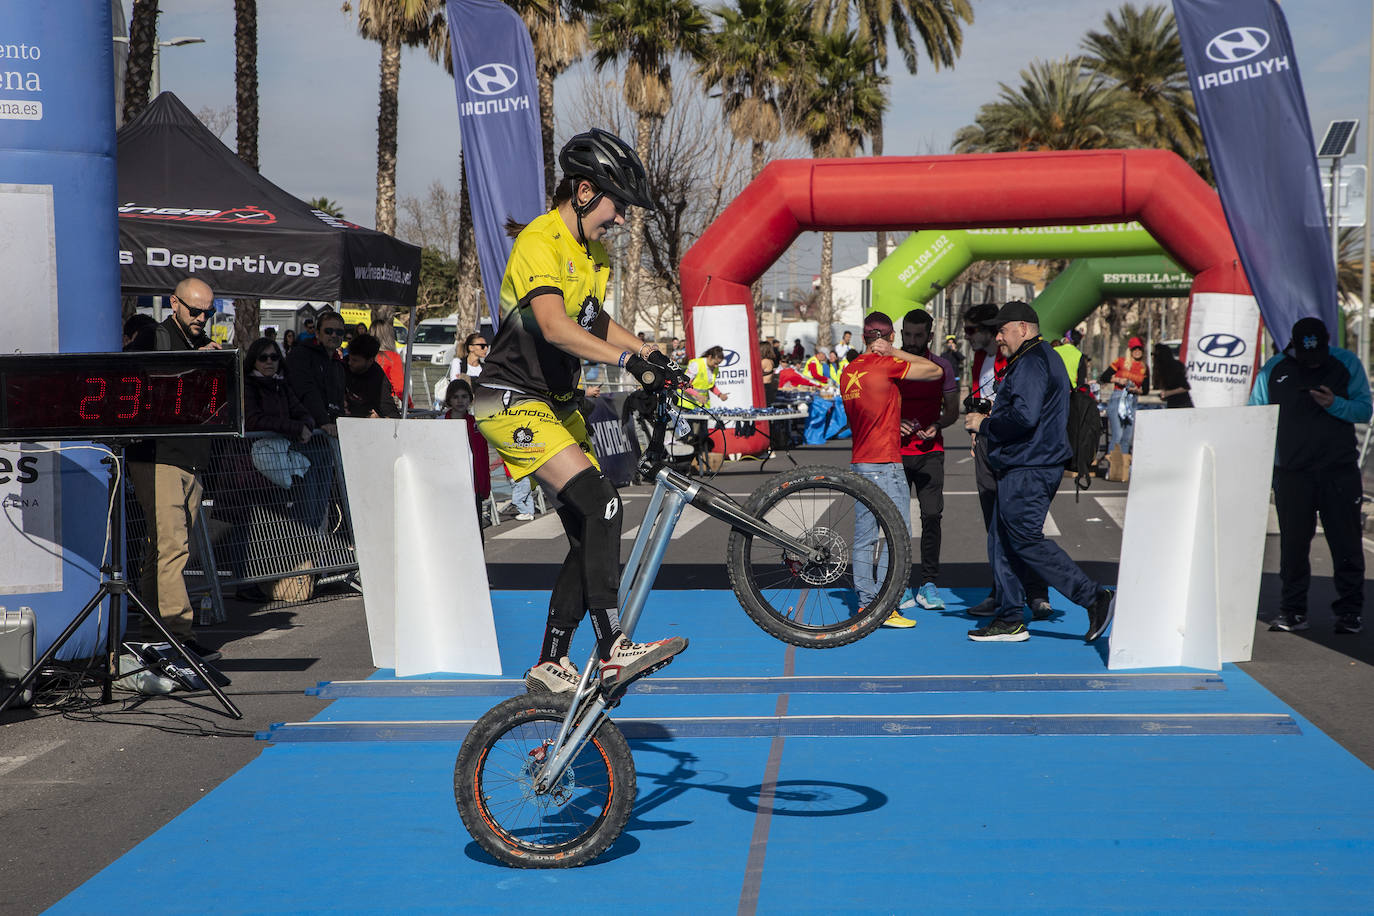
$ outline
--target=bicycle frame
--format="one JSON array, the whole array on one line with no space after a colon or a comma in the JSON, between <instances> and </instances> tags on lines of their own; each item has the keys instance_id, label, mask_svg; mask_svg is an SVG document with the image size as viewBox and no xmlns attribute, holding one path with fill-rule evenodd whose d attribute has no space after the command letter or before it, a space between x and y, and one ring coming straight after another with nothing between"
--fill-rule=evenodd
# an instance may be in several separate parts
<instances>
[{"instance_id":1,"label":"bicycle frame","mask_svg":"<svg viewBox=\"0 0 1374 916\"><path fill-rule=\"evenodd\" d=\"M764 539L809 560L820 560L820 551L753 517L727 495L661 465L655 473L655 487L629 559L622 574L619 596L621 627L626 636L632 636L683 508L689 503L732 527ZM544 794L558 781L567 765L580 750L613 704L592 684L592 673L599 658L594 649L584 668L569 711L553 744L556 753L546 759L535 779L535 794Z\"/></svg>"}]
</instances>

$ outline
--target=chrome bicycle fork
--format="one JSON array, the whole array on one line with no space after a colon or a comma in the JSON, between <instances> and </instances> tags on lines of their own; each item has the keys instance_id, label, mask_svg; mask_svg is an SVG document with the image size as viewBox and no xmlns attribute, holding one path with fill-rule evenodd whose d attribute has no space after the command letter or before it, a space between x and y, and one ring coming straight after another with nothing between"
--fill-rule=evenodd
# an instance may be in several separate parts
<instances>
[{"instance_id":1,"label":"chrome bicycle fork","mask_svg":"<svg viewBox=\"0 0 1374 916\"><path fill-rule=\"evenodd\" d=\"M818 549L798 540L748 514L727 496L666 467L662 467L655 473L655 487L629 559L622 573L618 599L622 631L628 638L632 636L684 507L689 503L736 529L743 530L795 553L799 558L814 559ZM606 714L609 705L606 698L595 685L594 676L598 655L595 649L584 668L569 711L552 746L557 751L546 760L535 780L535 793L542 794L559 779L567 765L580 750Z\"/></svg>"}]
</instances>

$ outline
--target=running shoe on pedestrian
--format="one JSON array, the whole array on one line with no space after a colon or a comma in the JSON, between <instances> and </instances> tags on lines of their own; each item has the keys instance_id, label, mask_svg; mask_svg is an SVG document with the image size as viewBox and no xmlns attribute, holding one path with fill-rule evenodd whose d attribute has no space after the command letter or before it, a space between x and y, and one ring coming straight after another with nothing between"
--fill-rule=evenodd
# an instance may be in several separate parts
<instances>
[{"instance_id":1,"label":"running shoe on pedestrian","mask_svg":"<svg viewBox=\"0 0 1374 916\"><path fill-rule=\"evenodd\" d=\"M914 627L917 625L916 621L906 617L898 611L893 611L885 621L881 625L882 627L900 629L905 629Z\"/></svg>"},{"instance_id":2,"label":"running shoe on pedestrian","mask_svg":"<svg viewBox=\"0 0 1374 916\"><path fill-rule=\"evenodd\" d=\"M544 661L531 668L526 674L525 683L529 692L547 692L555 694L569 693L575 690L580 680L580 673L568 657L564 656L558 662Z\"/></svg>"},{"instance_id":3,"label":"running shoe on pedestrian","mask_svg":"<svg viewBox=\"0 0 1374 916\"><path fill-rule=\"evenodd\" d=\"M1345 615L1338 618L1333 631L1337 634L1358 634L1362 632L1362 619L1360 615Z\"/></svg>"},{"instance_id":4,"label":"running shoe on pedestrian","mask_svg":"<svg viewBox=\"0 0 1374 916\"><path fill-rule=\"evenodd\" d=\"M968 638L973 641L985 642L992 641L1017 642L1026 641L1030 638L1029 633L1024 623L1019 621L1014 622L995 619L983 627L968 631Z\"/></svg>"},{"instance_id":5,"label":"running shoe on pedestrian","mask_svg":"<svg viewBox=\"0 0 1374 916\"><path fill-rule=\"evenodd\" d=\"M904 591L902 602L898 605L898 610L908 610L917 606L918 598L914 590L909 587Z\"/></svg>"},{"instance_id":6,"label":"running shoe on pedestrian","mask_svg":"<svg viewBox=\"0 0 1374 916\"><path fill-rule=\"evenodd\" d=\"M600 677L603 690L609 692L617 692L624 689L630 682L655 670L668 662L687 647L688 641L680 636L643 644L635 643L623 635L612 649L610 657L601 659L600 666Z\"/></svg>"},{"instance_id":7,"label":"running shoe on pedestrian","mask_svg":"<svg viewBox=\"0 0 1374 916\"><path fill-rule=\"evenodd\" d=\"M1048 600L1044 598L1032 598L1027 602L1031 611L1032 620L1039 621L1050 619L1054 613L1054 609Z\"/></svg>"},{"instance_id":8,"label":"running shoe on pedestrian","mask_svg":"<svg viewBox=\"0 0 1374 916\"><path fill-rule=\"evenodd\" d=\"M945 610L945 604L933 582L925 582L915 594L915 603L924 610Z\"/></svg>"},{"instance_id":9,"label":"running shoe on pedestrian","mask_svg":"<svg viewBox=\"0 0 1374 916\"><path fill-rule=\"evenodd\" d=\"M1270 622L1269 631L1275 631L1296 632L1310 629L1310 625L1306 614L1300 614L1284 612Z\"/></svg>"},{"instance_id":10,"label":"running shoe on pedestrian","mask_svg":"<svg viewBox=\"0 0 1374 916\"><path fill-rule=\"evenodd\" d=\"M526 521L534 519L535 517L533 513L520 512L515 516L516 520Z\"/></svg>"},{"instance_id":11,"label":"running shoe on pedestrian","mask_svg":"<svg viewBox=\"0 0 1374 916\"><path fill-rule=\"evenodd\" d=\"M976 605L966 610L967 614L974 617L985 618L996 616L999 603L994 592Z\"/></svg>"},{"instance_id":12,"label":"running shoe on pedestrian","mask_svg":"<svg viewBox=\"0 0 1374 916\"><path fill-rule=\"evenodd\" d=\"M1088 610L1090 627L1084 638L1085 642L1092 642L1102 636L1109 627L1114 617L1116 594L1115 590L1106 588L1099 588L1093 603Z\"/></svg>"}]
</instances>

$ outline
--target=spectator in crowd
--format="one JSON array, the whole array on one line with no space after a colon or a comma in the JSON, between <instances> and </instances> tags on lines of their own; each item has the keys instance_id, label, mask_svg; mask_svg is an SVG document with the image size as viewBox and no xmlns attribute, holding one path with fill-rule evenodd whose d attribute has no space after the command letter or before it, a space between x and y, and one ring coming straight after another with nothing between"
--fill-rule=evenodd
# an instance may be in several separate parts
<instances>
[{"instance_id":1,"label":"spectator in crowd","mask_svg":"<svg viewBox=\"0 0 1374 916\"><path fill-rule=\"evenodd\" d=\"M461 420L466 424L469 443L474 491L479 530L481 530L482 505L491 495L490 466L490 455L487 442L477 429L475 419L470 411L473 395L471 384L466 378L449 380L444 400L447 408L443 418Z\"/></svg>"},{"instance_id":2,"label":"spectator in crowd","mask_svg":"<svg viewBox=\"0 0 1374 916\"><path fill-rule=\"evenodd\" d=\"M1329 345L1329 332L1320 318L1305 317L1294 324L1288 349L1268 360L1257 375L1249 405L1279 405L1273 477L1274 502L1280 529L1280 614L1270 623L1270 630L1300 631L1309 629L1307 600L1310 580L1310 549L1318 516L1330 551L1337 597L1333 605L1336 634L1349 635L1361 633L1365 566L1361 512L1363 490L1355 423L1368 423L1374 413L1366 370L1351 351Z\"/></svg>"},{"instance_id":3,"label":"spectator in crowd","mask_svg":"<svg viewBox=\"0 0 1374 916\"><path fill-rule=\"evenodd\" d=\"M203 438L163 438L130 444L125 451L130 479L145 517L148 535L142 565L141 593L149 607L157 612L163 626L186 648L209 662L221 657L204 646L195 637L193 611L183 576L189 555L190 537L199 516L202 486L197 474L209 464L210 440ZM181 281L170 298L172 314L165 320L137 333L126 348L131 351L185 351L221 349L204 333L207 322L214 310L213 290L200 279L188 278ZM159 636L145 620L142 635L147 641Z\"/></svg>"},{"instance_id":4,"label":"spectator in crowd","mask_svg":"<svg viewBox=\"0 0 1374 916\"><path fill-rule=\"evenodd\" d=\"M344 332L344 321L336 312L326 311L319 318L319 335L301 336L288 354L286 379L312 416L316 427L332 437L337 437L336 419L346 413L345 368L338 354Z\"/></svg>"},{"instance_id":5,"label":"spectator in crowd","mask_svg":"<svg viewBox=\"0 0 1374 916\"><path fill-rule=\"evenodd\" d=\"M778 374L778 385L783 389L803 387L820 388L823 384L798 371L793 365L783 365Z\"/></svg>"},{"instance_id":6,"label":"spectator in crowd","mask_svg":"<svg viewBox=\"0 0 1374 916\"><path fill-rule=\"evenodd\" d=\"M406 359L393 347L379 348L374 358L376 363L382 370L388 379L392 391L396 398L396 405L400 404L403 391L408 409L414 409L414 401L406 390ZM387 328L385 323L375 320L372 325L372 336L380 343Z\"/></svg>"},{"instance_id":7,"label":"spectator in crowd","mask_svg":"<svg viewBox=\"0 0 1374 916\"><path fill-rule=\"evenodd\" d=\"M296 341L296 335L295 331L291 329L286 329L282 336L282 346L285 353L289 354L291 350L294 346Z\"/></svg>"},{"instance_id":8,"label":"spectator in crowd","mask_svg":"<svg viewBox=\"0 0 1374 916\"><path fill-rule=\"evenodd\" d=\"M824 349L820 348L805 362L804 373L814 380L822 384L834 384L836 379L833 373L833 367L829 355Z\"/></svg>"},{"instance_id":9,"label":"spectator in crowd","mask_svg":"<svg viewBox=\"0 0 1374 916\"><path fill-rule=\"evenodd\" d=\"M846 329L842 334L840 343L835 348L835 352L842 357L850 351L856 349L852 342L852 332Z\"/></svg>"},{"instance_id":10,"label":"spectator in crowd","mask_svg":"<svg viewBox=\"0 0 1374 916\"><path fill-rule=\"evenodd\" d=\"M1084 359L1084 355L1078 345L1082 338L1081 332L1071 329L1052 345L1064 364L1073 389L1085 389L1087 384L1087 364Z\"/></svg>"},{"instance_id":11,"label":"spectator in crowd","mask_svg":"<svg viewBox=\"0 0 1374 916\"><path fill-rule=\"evenodd\" d=\"M1149 369L1144 360L1144 345L1140 337L1131 337L1128 343L1128 356L1116 358L1109 367L1110 377L1113 387L1108 406L1109 436L1108 456L1109 462L1108 480L1127 482L1129 478L1134 430L1134 419L1139 395L1149 392Z\"/></svg>"},{"instance_id":12,"label":"spectator in crowd","mask_svg":"<svg viewBox=\"0 0 1374 916\"><path fill-rule=\"evenodd\" d=\"M268 327L263 332L263 337L275 343L277 339L277 329L274 327Z\"/></svg>"},{"instance_id":13,"label":"spectator in crowd","mask_svg":"<svg viewBox=\"0 0 1374 916\"><path fill-rule=\"evenodd\" d=\"M718 368L724 360L724 349L717 345L708 348L700 357L690 360L686 367L686 374L691 379L690 387L683 392L685 398L698 405L709 405L712 394L724 401L728 399L728 394L717 386Z\"/></svg>"},{"instance_id":14,"label":"spectator in crowd","mask_svg":"<svg viewBox=\"0 0 1374 916\"><path fill-rule=\"evenodd\" d=\"M874 483L895 503L906 527L902 535L910 539L910 498L904 473L900 439L902 400L898 384L901 380L940 381L945 370L931 361L892 347L895 332L890 318L879 311L866 316L863 329L866 348L841 377L841 394L852 432L851 468ZM854 562L854 579L860 605L865 608L876 598L878 582L887 576L887 553L880 553L876 571L865 563ZM871 557L878 533L875 518L861 506L856 511L853 557ZM910 628L916 624L895 609L883 625L894 628ZM903 597L909 599L909 585ZM909 581L910 569L903 571Z\"/></svg>"},{"instance_id":15,"label":"spectator in crowd","mask_svg":"<svg viewBox=\"0 0 1374 916\"><path fill-rule=\"evenodd\" d=\"M944 464L943 429L958 420L958 380L951 365L942 358L931 353L929 346L933 335L933 317L924 308L912 308L902 319L902 344L905 352L931 361L941 369L941 376L930 380L904 380L899 382L901 401L901 459L909 494L915 494L920 511L920 587L908 600L926 610L943 610L945 605L937 586L942 535Z\"/></svg>"},{"instance_id":16,"label":"spectator in crowd","mask_svg":"<svg viewBox=\"0 0 1374 916\"><path fill-rule=\"evenodd\" d=\"M1056 542L1044 538L1043 528L1049 507L1062 478L1064 464L1072 454L1067 433L1070 383L1057 358L1039 333L1039 315L1025 302L1008 301L991 321L997 330L997 338L1011 353L990 413L968 412L965 427L986 444L989 465L998 473L995 520L989 534L988 550L1000 601L994 617L986 625L968 632L970 640L1020 642L1030 638L1025 624L1022 585L1033 571L1087 611L1090 623L1084 641L1091 642L1105 633L1114 613L1115 593L1088 578Z\"/></svg>"},{"instance_id":17,"label":"spectator in crowd","mask_svg":"<svg viewBox=\"0 0 1374 916\"><path fill-rule=\"evenodd\" d=\"M687 351L685 346L678 337L672 337L670 344L670 357L672 361L680 365L686 362L687 355Z\"/></svg>"},{"instance_id":18,"label":"spectator in crowd","mask_svg":"<svg viewBox=\"0 0 1374 916\"><path fill-rule=\"evenodd\" d=\"M958 345L955 335L947 335L945 339L944 348L940 354L953 368L957 380L962 378L962 371L965 361L965 357Z\"/></svg>"},{"instance_id":19,"label":"spectator in crowd","mask_svg":"<svg viewBox=\"0 0 1374 916\"><path fill-rule=\"evenodd\" d=\"M317 330L317 322L315 318L307 317L302 321L302 328L298 336L299 340L316 336ZM340 344L342 341L342 333L340 336Z\"/></svg>"},{"instance_id":20,"label":"spectator in crowd","mask_svg":"<svg viewBox=\"0 0 1374 916\"><path fill-rule=\"evenodd\" d=\"M346 358L347 373L345 382L347 413L350 417L369 418L387 417L399 418L400 414L390 381L375 359L381 347L379 341L371 335L362 335L356 338Z\"/></svg>"},{"instance_id":21,"label":"spectator in crowd","mask_svg":"<svg viewBox=\"0 0 1374 916\"><path fill-rule=\"evenodd\" d=\"M131 342L143 334L151 334L158 323L150 314L136 312L124 321L122 332L122 348L128 350Z\"/></svg>"},{"instance_id":22,"label":"spectator in crowd","mask_svg":"<svg viewBox=\"0 0 1374 916\"><path fill-rule=\"evenodd\" d=\"M440 377L436 383L434 391L435 410L446 410L446 395L448 382L461 378L468 379L470 384L481 374L482 363L489 349L488 343L485 335L479 332L468 334L461 344L456 344L447 374Z\"/></svg>"},{"instance_id":23,"label":"spectator in crowd","mask_svg":"<svg viewBox=\"0 0 1374 916\"><path fill-rule=\"evenodd\" d=\"M287 382L283 373L285 360L276 342L264 337L250 345L244 358L244 423L246 431L275 433L296 444L295 448L309 459L310 467L296 486L300 490L293 504L294 513L310 530L319 528L325 519L329 489L334 469L331 452L324 437L314 437L315 422L310 412Z\"/></svg>"},{"instance_id":24,"label":"spectator in crowd","mask_svg":"<svg viewBox=\"0 0 1374 916\"><path fill-rule=\"evenodd\" d=\"M767 341L760 341L759 347L761 384L764 392L764 407L771 406L775 399L778 386L777 373L779 359L772 345Z\"/></svg>"},{"instance_id":25,"label":"spectator in crowd","mask_svg":"<svg viewBox=\"0 0 1374 916\"><path fill-rule=\"evenodd\" d=\"M794 342L790 355L793 362L800 362L805 359L805 351L801 339L797 338Z\"/></svg>"},{"instance_id":26,"label":"spectator in crowd","mask_svg":"<svg viewBox=\"0 0 1374 916\"><path fill-rule=\"evenodd\" d=\"M1190 386L1186 377L1186 368L1177 358L1169 345L1158 343L1153 346L1153 376L1159 395L1164 401L1167 408L1187 408L1193 406L1190 393Z\"/></svg>"},{"instance_id":27,"label":"spectator in crowd","mask_svg":"<svg viewBox=\"0 0 1374 916\"><path fill-rule=\"evenodd\" d=\"M987 323L995 321L998 311L996 305L985 303L970 307L965 314L963 330L972 352L970 392L970 402L987 408L997 400L1000 379L1007 367L1007 355L995 335L995 329ZM992 536L998 487L998 478L988 459L987 443L974 434L973 447L975 482L986 531ZM1048 585L1031 571L1027 572L1031 579L1022 582L1034 620L1048 619L1054 612L1048 600ZM989 597L966 611L972 616L982 618L995 616L999 606L998 583L995 579Z\"/></svg>"}]
</instances>

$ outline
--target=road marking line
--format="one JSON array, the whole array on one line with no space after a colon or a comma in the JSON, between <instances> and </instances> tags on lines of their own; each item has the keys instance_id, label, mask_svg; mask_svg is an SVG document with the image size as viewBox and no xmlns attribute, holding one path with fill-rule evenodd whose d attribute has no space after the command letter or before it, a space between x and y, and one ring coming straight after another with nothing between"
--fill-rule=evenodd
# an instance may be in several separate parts
<instances>
[{"instance_id":1,"label":"road marking line","mask_svg":"<svg viewBox=\"0 0 1374 916\"><path fill-rule=\"evenodd\" d=\"M35 744L29 754L9 756L0 756L0 777L49 752L65 744L66 740L52 740Z\"/></svg>"}]
</instances>

